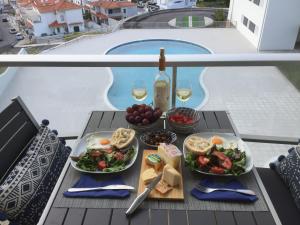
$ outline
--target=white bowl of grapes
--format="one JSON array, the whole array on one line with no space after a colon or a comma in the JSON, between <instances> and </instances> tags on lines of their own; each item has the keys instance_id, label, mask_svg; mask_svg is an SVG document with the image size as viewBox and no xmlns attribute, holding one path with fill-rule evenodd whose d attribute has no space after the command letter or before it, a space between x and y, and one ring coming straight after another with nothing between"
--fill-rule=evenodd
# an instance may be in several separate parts
<instances>
[{"instance_id":1,"label":"white bowl of grapes","mask_svg":"<svg viewBox=\"0 0 300 225\"><path fill-rule=\"evenodd\" d=\"M135 104L126 109L126 119L129 125L132 129L134 129L139 132L146 131L155 128L158 124L159 119L162 115L162 111L158 108L153 108L152 106L144 104Z\"/></svg>"}]
</instances>

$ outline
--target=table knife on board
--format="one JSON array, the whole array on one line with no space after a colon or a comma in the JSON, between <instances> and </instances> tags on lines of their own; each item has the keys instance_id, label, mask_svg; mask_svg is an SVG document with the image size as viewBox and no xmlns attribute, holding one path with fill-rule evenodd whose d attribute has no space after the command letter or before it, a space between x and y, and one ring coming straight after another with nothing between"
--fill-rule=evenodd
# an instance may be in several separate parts
<instances>
[{"instance_id":1,"label":"table knife on board","mask_svg":"<svg viewBox=\"0 0 300 225\"><path fill-rule=\"evenodd\" d=\"M147 197L149 194L157 184L160 180L162 176L162 174L161 172L154 180L150 182L150 184L146 186L145 190L135 198L135 199L131 205L126 212L126 215L129 215L133 213L141 204Z\"/></svg>"}]
</instances>

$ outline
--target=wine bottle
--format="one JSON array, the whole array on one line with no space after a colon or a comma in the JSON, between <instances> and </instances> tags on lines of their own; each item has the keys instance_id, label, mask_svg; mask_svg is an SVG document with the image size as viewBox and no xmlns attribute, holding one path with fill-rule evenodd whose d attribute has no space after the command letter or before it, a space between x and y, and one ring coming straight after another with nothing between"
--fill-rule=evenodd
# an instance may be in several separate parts
<instances>
[{"instance_id":1,"label":"wine bottle","mask_svg":"<svg viewBox=\"0 0 300 225\"><path fill-rule=\"evenodd\" d=\"M156 75L154 83L154 107L158 107L159 108L164 112L168 111L170 106L170 78L166 72L166 63L164 47L160 49L159 66L159 73Z\"/></svg>"}]
</instances>

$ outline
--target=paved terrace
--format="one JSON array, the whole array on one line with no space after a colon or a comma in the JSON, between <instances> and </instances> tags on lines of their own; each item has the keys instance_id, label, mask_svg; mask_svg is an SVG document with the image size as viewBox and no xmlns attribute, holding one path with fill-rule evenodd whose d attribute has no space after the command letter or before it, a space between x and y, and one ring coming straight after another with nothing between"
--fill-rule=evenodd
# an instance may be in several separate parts
<instances>
[{"instance_id":1,"label":"paved terrace","mask_svg":"<svg viewBox=\"0 0 300 225\"><path fill-rule=\"evenodd\" d=\"M209 97L202 110L225 110L229 111L240 133L300 137L300 94L276 67L252 67L250 68L208 68L204 74L204 82L207 88ZM0 99L0 111L9 103L9 99L17 95L21 96L34 115L39 120L48 118L52 127L58 129L61 135L78 135L90 111L95 110L111 110L110 106L106 100L106 93L112 81L108 68L19 68L14 78ZM207 29L179 30L175 29L151 30L123 30L100 36L86 37L43 53L44 54L103 54L112 47L130 41L153 38L161 38L183 40L202 45L215 53L256 53L255 49L236 29ZM251 144L257 150L254 154L258 164L263 164L268 157L286 151L286 146L261 145ZM264 152L264 157L260 158L260 152ZM263 151L267 149L271 151Z\"/></svg>"}]
</instances>

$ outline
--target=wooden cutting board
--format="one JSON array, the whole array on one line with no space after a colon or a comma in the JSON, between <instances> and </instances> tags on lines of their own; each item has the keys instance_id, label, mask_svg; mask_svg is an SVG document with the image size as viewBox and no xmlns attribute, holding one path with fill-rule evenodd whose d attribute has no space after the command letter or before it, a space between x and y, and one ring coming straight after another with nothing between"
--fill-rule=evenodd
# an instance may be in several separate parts
<instances>
[{"instance_id":1,"label":"wooden cutting board","mask_svg":"<svg viewBox=\"0 0 300 225\"><path fill-rule=\"evenodd\" d=\"M181 177L180 184L172 189L172 190L165 194L162 194L157 191L158 190L153 189L148 196L148 198L154 199L171 200L184 200L183 180L181 175ZM157 154L157 150L144 150L140 173L139 183L138 190L138 194L142 193L147 185L145 185L141 177L141 175L146 169L153 168L153 167L147 164L145 159L148 155L153 154ZM181 164L181 162L178 169L178 171L182 176ZM162 166L158 172L162 172L163 167Z\"/></svg>"}]
</instances>

